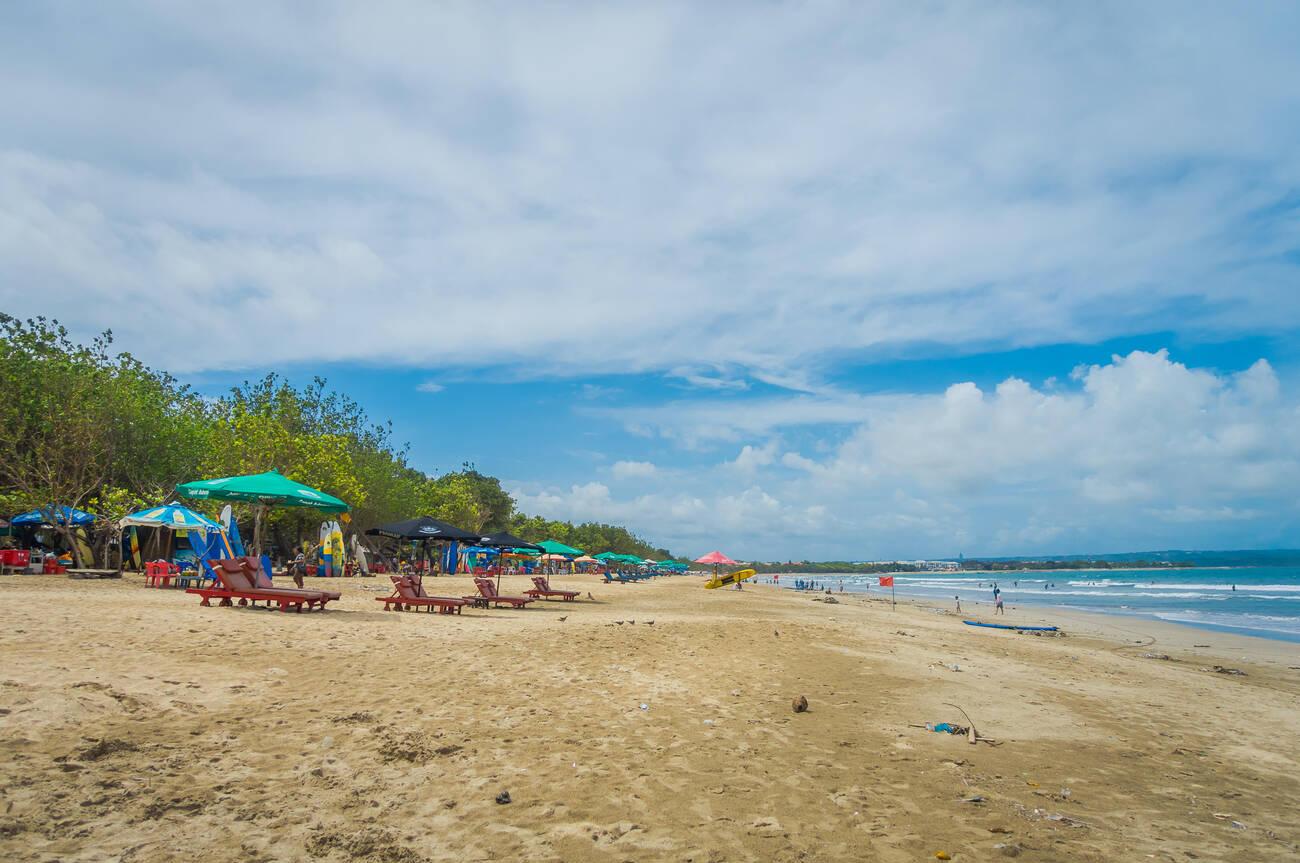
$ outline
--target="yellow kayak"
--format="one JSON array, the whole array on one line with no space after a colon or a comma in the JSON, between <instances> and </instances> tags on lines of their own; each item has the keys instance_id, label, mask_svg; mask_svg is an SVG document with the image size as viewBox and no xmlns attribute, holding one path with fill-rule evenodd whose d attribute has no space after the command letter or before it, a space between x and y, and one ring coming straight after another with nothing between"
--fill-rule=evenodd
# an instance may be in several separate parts
<instances>
[{"instance_id":1,"label":"yellow kayak","mask_svg":"<svg viewBox=\"0 0 1300 863\"><path fill-rule=\"evenodd\" d=\"M730 586L753 577L757 574L755 569L744 569L728 574L718 575L706 582L704 586L707 589L716 589L722 587Z\"/></svg>"}]
</instances>

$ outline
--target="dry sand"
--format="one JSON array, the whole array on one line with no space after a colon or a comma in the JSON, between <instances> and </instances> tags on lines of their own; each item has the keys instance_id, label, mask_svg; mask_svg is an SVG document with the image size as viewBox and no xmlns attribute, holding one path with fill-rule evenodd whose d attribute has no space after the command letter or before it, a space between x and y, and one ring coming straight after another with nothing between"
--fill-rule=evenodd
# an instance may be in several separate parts
<instances>
[{"instance_id":1,"label":"dry sand","mask_svg":"<svg viewBox=\"0 0 1300 863\"><path fill-rule=\"evenodd\" d=\"M637 861L931 861L941 849L955 860L1294 860L1300 852L1299 744L1300 654L1296 646L1123 619L1060 615L1071 637L1049 638L976 630L933 610L848 597L833 606L769 587L710 592L685 576L636 585L598 585L593 578L555 579L596 599L444 616L380 611L380 579L329 583L346 596L324 615L208 607L179 591L146 589L139 578L89 583L51 576L0 578L0 810L0 859L15 861L315 860L330 861L514 860ZM910 727L909 723L962 720L945 702L962 705L997 748ZM435 593L467 594L468 579L429 579ZM1011 623L1049 616L1042 610L1017 610ZM1204 670L1215 663L1244 669L1247 677ZM806 695L811 710L795 715L790 701ZM503 590L521 591L524 579L506 578Z\"/></svg>"}]
</instances>

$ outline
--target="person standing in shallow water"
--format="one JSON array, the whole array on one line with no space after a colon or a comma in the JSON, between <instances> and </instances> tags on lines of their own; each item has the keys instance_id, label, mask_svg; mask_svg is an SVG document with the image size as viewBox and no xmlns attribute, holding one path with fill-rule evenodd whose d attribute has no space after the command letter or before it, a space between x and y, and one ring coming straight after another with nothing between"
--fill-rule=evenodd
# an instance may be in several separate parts
<instances>
[{"instance_id":1,"label":"person standing in shallow water","mask_svg":"<svg viewBox=\"0 0 1300 863\"><path fill-rule=\"evenodd\" d=\"M959 595L955 595L955 599L956 613L960 614L961 612L960 599Z\"/></svg>"}]
</instances>

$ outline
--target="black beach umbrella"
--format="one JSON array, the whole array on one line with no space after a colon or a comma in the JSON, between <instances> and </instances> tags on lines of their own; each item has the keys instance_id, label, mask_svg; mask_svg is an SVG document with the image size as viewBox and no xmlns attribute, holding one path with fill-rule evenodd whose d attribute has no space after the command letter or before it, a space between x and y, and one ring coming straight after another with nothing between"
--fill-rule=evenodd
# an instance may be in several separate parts
<instances>
[{"instance_id":1,"label":"black beach umbrella","mask_svg":"<svg viewBox=\"0 0 1300 863\"><path fill-rule=\"evenodd\" d=\"M477 538L478 545L505 550L520 548L530 549L541 552L545 550L539 545L528 542L505 531L502 531ZM500 585L501 565L499 560L498 567L497 587L498 593Z\"/></svg>"},{"instance_id":2,"label":"black beach umbrella","mask_svg":"<svg viewBox=\"0 0 1300 863\"><path fill-rule=\"evenodd\" d=\"M477 534L465 531L450 524L427 516L423 516L403 521L379 525L366 531L365 535L386 537L399 540L430 541L461 541L476 542L480 539Z\"/></svg>"}]
</instances>

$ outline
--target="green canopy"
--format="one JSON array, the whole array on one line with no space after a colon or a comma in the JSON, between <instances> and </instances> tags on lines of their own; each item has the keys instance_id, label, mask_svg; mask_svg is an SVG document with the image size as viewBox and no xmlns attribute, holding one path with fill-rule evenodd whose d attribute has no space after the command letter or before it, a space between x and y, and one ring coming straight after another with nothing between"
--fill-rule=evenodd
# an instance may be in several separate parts
<instances>
[{"instance_id":1,"label":"green canopy","mask_svg":"<svg viewBox=\"0 0 1300 863\"><path fill-rule=\"evenodd\" d=\"M558 541L549 539L538 544L543 548L546 553L574 557L582 556L585 553L581 550L570 546Z\"/></svg>"},{"instance_id":2,"label":"green canopy","mask_svg":"<svg viewBox=\"0 0 1300 863\"><path fill-rule=\"evenodd\" d=\"M348 505L337 498L287 478L273 470L266 473L189 482L177 486L177 492L184 498L251 502L274 506L305 507L329 513L341 513L349 510Z\"/></svg>"},{"instance_id":3,"label":"green canopy","mask_svg":"<svg viewBox=\"0 0 1300 863\"><path fill-rule=\"evenodd\" d=\"M623 562L639 566L644 564L644 560L636 555L625 554L615 555L615 559L619 560Z\"/></svg>"},{"instance_id":4,"label":"green canopy","mask_svg":"<svg viewBox=\"0 0 1300 863\"><path fill-rule=\"evenodd\" d=\"M593 556L597 560L607 561L612 559L617 560L621 559L622 556L611 551L607 551Z\"/></svg>"}]
</instances>

